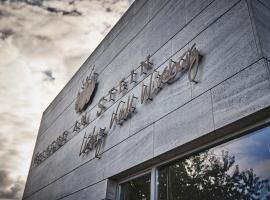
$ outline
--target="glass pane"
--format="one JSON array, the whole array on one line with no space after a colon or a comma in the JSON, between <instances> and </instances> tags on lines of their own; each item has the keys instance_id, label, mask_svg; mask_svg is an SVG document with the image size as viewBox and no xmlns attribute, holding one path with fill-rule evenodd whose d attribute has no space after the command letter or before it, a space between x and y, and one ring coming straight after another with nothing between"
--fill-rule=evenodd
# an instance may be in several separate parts
<instances>
[{"instance_id":1,"label":"glass pane","mask_svg":"<svg viewBox=\"0 0 270 200\"><path fill-rule=\"evenodd\" d=\"M158 174L158 200L233 200L270 200L270 126L253 133L197 154L170 164L159 169Z\"/></svg>"},{"instance_id":2,"label":"glass pane","mask_svg":"<svg viewBox=\"0 0 270 200\"><path fill-rule=\"evenodd\" d=\"M120 200L150 200L150 190L151 176L152 175L148 174L132 180L123 184L121 184L121 189Z\"/></svg>"}]
</instances>

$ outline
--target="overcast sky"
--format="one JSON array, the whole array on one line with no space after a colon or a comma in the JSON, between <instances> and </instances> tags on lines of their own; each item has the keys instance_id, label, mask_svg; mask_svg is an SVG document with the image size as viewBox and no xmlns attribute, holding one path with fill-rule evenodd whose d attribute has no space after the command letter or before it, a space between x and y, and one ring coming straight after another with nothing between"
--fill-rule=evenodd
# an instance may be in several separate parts
<instances>
[{"instance_id":1,"label":"overcast sky","mask_svg":"<svg viewBox=\"0 0 270 200\"><path fill-rule=\"evenodd\" d=\"M23 190L42 113L49 104L80 66L86 59L127 9L129 4L129 0L23 0L19 1L11 0L8 1L0 0L0 200L7 199L21 199Z\"/></svg>"}]
</instances>

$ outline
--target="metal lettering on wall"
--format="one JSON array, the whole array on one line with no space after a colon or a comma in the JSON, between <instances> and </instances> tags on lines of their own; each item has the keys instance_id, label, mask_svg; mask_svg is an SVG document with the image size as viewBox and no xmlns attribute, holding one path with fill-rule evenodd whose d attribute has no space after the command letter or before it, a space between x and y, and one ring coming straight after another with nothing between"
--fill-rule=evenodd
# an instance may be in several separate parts
<instances>
[{"instance_id":1,"label":"metal lettering on wall","mask_svg":"<svg viewBox=\"0 0 270 200\"><path fill-rule=\"evenodd\" d=\"M177 80L181 74L187 71L188 71L188 77L190 82L198 83L195 79L198 71L199 55L199 53L194 44L194 45L179 58L177 62L171 59L166 67L160 72L156 70L153 71L150 75L150 79L148 84L144 84L144 81L141 88L141 102L142 104L149 100L152 100L157 93L161 90L162 90L165 84L170 84Z\"/></svg>"},{"instance_id":2,"label":"metal lettering on wall","mask_svg":"<svg viewBox=\"0 0 270 200\"><path fill-rule=\"evenodd\" d=\"M60 148L69 141L72 137L72 133L78 133L78 132L89 124L89 117L86 112L84 115L82 115L80 120L78 121L76 120L74 125L73 126L72 132L65 130L61 135L57 137L57 139L47 146L47 148L41 152L37 152L34 156L34 161L33 159L32 167L34 167L40 164L41 163L53 154Z\"/></svg>"},{"instance_id":3,"label":"metal lettering on wall","mask_svg":"<svg viewBox=\"0 0 270 200\"><path fill-rule=\"evenodd\" d=\"M117 96L119 99L129 91L129 87L136 87L138 84L138 78L142 77L144 80L148 75L149 77L147 81L142 81L139 98L133 94L129 95L126 101L120 100L116 108L112 113L108 125L98 129L95 126L89 134L85 133L80 149L79 156L89 154L89 152L95 150L95 157L100 158L101 153L100 153L102 145L110 129L117 125L122 125L127 119L132 117L132 115L136 113L136 104L138 101L143 104L154 99L158 92L162 90L165 86L173 83L185 73L188 73L188 80L191 82L197 83L196 77L198 70L200 55L198 50L195 44L185 52L176 60L169 60L168 65L161 71L154 69L154 64L150 60L150 55L145 59L147 60L141 62L139 67L131 72L129 76L120 80L118 85L113 87L108 91L107 95L101 97L96 106L97 111L94 109L94 118L90 120L90 116L86 113L82 115L81 120L75 121L71 135L68 131L70 138L66 137L64 144L74 135L83 130L83 128L102 115L109 108L105 105L111 103L111 105L115 103ZM94 90L98 75L95 72L92 76L93 68L91 74L83 84L82 90L78 95L76 102L76 111L81 112L89 102ZM34 160L34 165L38 165L59 148L62 146L58 145L53 152L49 147L48 154L46 151L36 154Z\"/></svg>"},{"instance_id":4,"label":"metal lettering on wall","mask_svg":"<svg viewBox=\"0 0 270 200\"><path fill-rule=\"evenodd\" d=\"M48 146L45 150L40 153L39 152L35 154L33 164L35 166L39 165L42 162L50 156L55 152L67 142L67 140L69 133L68 131L64 131L62 135L61 135L54 141L49 145Z\"/></svg>"},{"instance_id":5,"label":"metal lettering on wall","mask_svg":"<svg viewBox=\"0 0 270 200\"><path fill-rule=\"evenodd\" d=\"M188 78L190 82L198 83L195 79L198 71L199 57L200 57L198 49L194 45L175 61L171 59L166 67L161 71L154 70L150 75L149 83L147 84L142 83L141 93L140 100L141 104L153 99L158 92L163 89L165 84L170 84L177 80L183 73L188 72ZM109 123L109 130L115 125L122 125L124 121L131 117L134 112L136 108L136 101L138 98L133 94L129 95L127 101L120 100L115 111L111 114L111 118ZM96 138L98 134L96 135L92 133L87 137L85 136L82 142L81 146L80 155L85 154L94 149L97 140ZM103 96L100 100L98 104L99 111L97 112L97 116L99 116L106 111L106 107L103 102L111 101L115 101L116 87L113 87L109 92L108 100ZM153 64L150 60L150 56L147 56L147 59L141 63L140 68L140 75L146 75L148 71L153 68ZM118 94L125 94L128 90L128 82L125 77L119 83ZM129 84L137 83L136 79L137 73L133 69L130 75L130 79ZM100 148L101 144L99 142L96 148L95 156L99 158ZM108 133L103 133L103 140ZM101 130L105 131L106 127Z\"/></svg>"},{"instance_id":6,"label":"metal lettering on wall","mask_svg":"<svg viewBox=\"0 0 270 200\"><path fill-rule=\"evenodd\" d=\"M114 124L122 125L122 124L127 118L131 116L131 114L135 111L136 107L135 108L134 101L138 98L133 95L130 97L129 95L127 102L121 101L119 103L115 112L112 113L110 124L110 130Z\"/></svg>"},{"instance_id":7,"label":"metal lettering on wall","mask_svg":"<svg viewBox=\"0 0 270 200\"><path fill-rule=\"evenodd\" d=\"M83 154L87 154L91 151L95 149L95 157L100 158L100 149L104 139L107 135L106 131L106 127L102 128L98 128L100 129L97 131L95 126L93 130L87 137L86 135L86 131L81 145L79 156L80 156Z\"/></svg>"}]
</instances>

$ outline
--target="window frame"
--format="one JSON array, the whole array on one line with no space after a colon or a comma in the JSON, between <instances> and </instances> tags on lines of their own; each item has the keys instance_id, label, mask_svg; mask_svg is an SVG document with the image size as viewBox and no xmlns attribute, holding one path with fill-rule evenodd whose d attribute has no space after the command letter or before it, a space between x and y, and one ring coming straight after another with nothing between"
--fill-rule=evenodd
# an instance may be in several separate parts
<instances>
[{"instance_id":1,"label":"window frame","mask_svg":"<svg viewBox=\"0 0 270 200\"><path fill-rule=\"evenodd\" d=\"M125 178L119 180L117 184L116 199L119 200L120 200L121 189L121 185L125 183L140 177L146 175L146 174L150 174L151 180L149 181L151 181L150 185L151 185L150 189L151 199L152 200L152 183L153 185L152 176L152 168L147 168L149 169L144 170L132 175Z\"/></svg>"},{"instance_id":2,"label":"window frame","mask_svg":"<svg viewBox=\"0 0 270 200\"><path fill-rule=\"evenodd\" d=\"M116 191L116 200L120 200L121 186L124 183L137 178L146 174L151 174L150 195L151 193L150 200L157 200L158 194L157 184L158 176L158 169L169 164L179 160L184 159L188 157L203 151L214 147L244 136L247 135L264 128L268 126L270 126L270 117L260 121L252 124L244 128L241 128L237 131L222 135L222 136L212 141L193 149L191 149L181 154L166 160L154 165L151 167L137 173L129 176L118 181Z\"/></svg>"}]
</instances>

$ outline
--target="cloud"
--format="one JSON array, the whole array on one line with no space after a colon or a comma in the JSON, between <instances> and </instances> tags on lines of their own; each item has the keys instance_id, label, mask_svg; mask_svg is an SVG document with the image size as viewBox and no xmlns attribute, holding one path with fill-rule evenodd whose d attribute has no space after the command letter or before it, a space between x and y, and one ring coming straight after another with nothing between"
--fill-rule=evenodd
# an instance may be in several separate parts
<instances>
[{"instance_id":1,"label":"cloud","mask_svg":"<svg viewBox=\"0 0 270 200\"><path fill-rule=\"evenodd\" d=\"M13 31L10 29L2 29L4 30L0 30L0 39L5 40L6 39L13 34ZM1 13L0 15L1 17Z\"/></svg>"},{"instance_id":2,"label":"cloud","mask_svg":"<svg viewBox=\"0 0 270 200\"><path fill-rule=\"evenodd\" d=\"M43 3L46 1L42 0L2 0L2 4L3 2L20 3L24 3L29 5L38 7L43 9L49 12L58 14L74 16L79 16L83 14L79 12L79 11L75 9L69 10L65 10L53 7L47 6ZM70 5L74 3L71 2L71 3L69 2Z\"/></svg>"},{"instance_id":3,"label":"cloud","mask_svg":"<svg viewBox=\"0 0 270 200\"><path fill-rule=\"evenodd\" d=\"M0 170L0 188L7 187L8 185L12 183L13 182L9 179L8 174L6 171Z\"/></svg>"},{"instance_id":4,"label":"cloud","mask_svg":"<svg viewBox=\"0 0 270 200\"><path fill-rule=\"evenodd\" d=\"M22 195L24 183L27 175L42 113L71 77L101 41L111 28L117 21L128 6L128 0L82 0L78 1L70 0L0 0L0 108L0 198L13 199L18 199Z\"/></svg>"},{"instance_id":5,"label":"cloud","mask_svg":"<svg viewBox=\"0 0 270 200\"><path fill-rule=\"evenodd\" d=\"M50 12L59 13L63 15L78 16L82 15L82 13L78 12L80 11L74 10L69 11L61 10L56 8L50 7L45 7L46 10Z\"/></svg>"},{"instance_id":6,"label":"cloud","mask_svg":"<svg viewBox=\"0 0 270 200\"><path fill-rule=\"evenodd\" d=\"M41 72L47 77L43 80L45 80L51 81L55 80L55 77L52 76L52 71L50 70L45 70Z\"/></svg>"},{"instance_id":7,"label":"cloud","mask_svg":"<svg viewBox=\"0 0 270 200\"><path fill-rule=\"evenodd\" d=\"M0 170L0 196L1 198L12 199L20 199L22 195L22 193L24 186L25 182L19 177L13 178L11 177L9 172L8 171Z\"/></svg>"},{"instance_id":8,"label":"cloud","mask_svg":"<svg viewBox=\"0 0 270 200\"><path fill-rule=\"evenodd\" d=\"M107 7L106 10L106 12L111 12L111 8L109 7Z\"/></svg>"}]
</instances>

